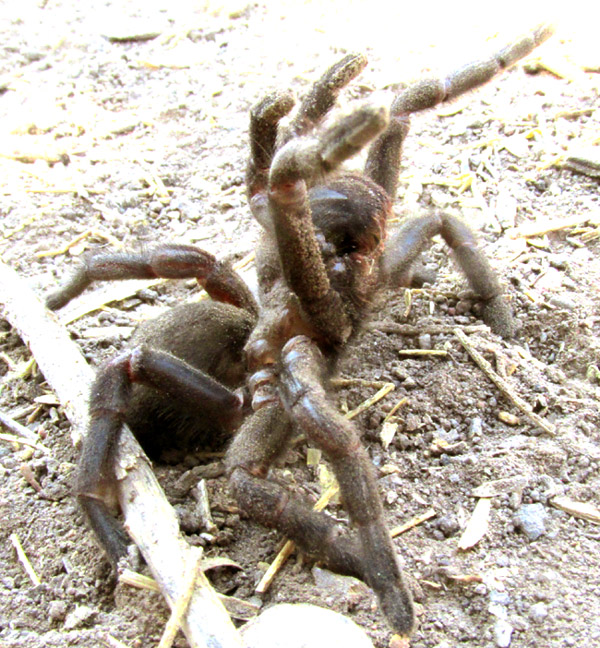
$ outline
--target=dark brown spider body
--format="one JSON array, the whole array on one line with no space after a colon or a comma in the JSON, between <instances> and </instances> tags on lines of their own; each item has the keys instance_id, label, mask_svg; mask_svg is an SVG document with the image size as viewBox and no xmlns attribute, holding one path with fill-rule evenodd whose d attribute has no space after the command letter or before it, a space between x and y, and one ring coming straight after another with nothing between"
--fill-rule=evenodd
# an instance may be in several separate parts
<instances>
[{"instance_id":1,"label":"dark brown spider body","mask_svg":"<svg viewBox=\"0 0 600 648\"><path fill-rule=\"evenodd\" d=\"M62 306L95 280L150 277L195 277L214 301L179 307L139 328L126 351L100 368L90 396L90 427L82 452L77 486L78 498L95 532L113 564L126 552L126 540L109 512L110 494L117 486L112 467L112 451L122 425L128 422L146 448L156 457L165 449L187 449L211 436L233 436L225 461L232 489L241 509L263 525L276 528L297 542L301 549L336 571L360 577L374 589L393 631L409 635L414 623L413 603L400 571L378 493L377 476L355 425L339 414L327 396L328 377L349 339L361 328L378 288L410 285L419 256L437 233L446 241L483 306L483 318L498 335L512 336L513 322L500 285L469 228L451 213L435 212L407 219L389 237L386 230L394 201L404 139L408 133L410 113L435 106L481 84L530 51L552 33L545 24L485 60L471 63L442 79L425 80L409 86L396 96L389 111L366 105L317 132L341 89L363 69L366 59L349 54L319 78L286 126L281 123L295 105L290 92L272 92L252 108L250 123L250 155L246 180L250 210L264 229L257 246L258 301L230 267L195 247L163 244L140 254L121 253L96 255L47 301L52 309ZM278 483L266 478L273 461L285 451L292 431L297 429L325 453L334 470L354 531L345 534L330 516L316 512ZM341 162L368 146L364 176L338 172Z\"/></svg>"},{"instance_id":2,"label":"dark brown spider body","mask_svg":"<svg viewBox=\"0 0 600 648\"><path fill-rule=\"evenodd\" d=\"M183 359L194 368L201 370L232 391L243 389L246 373L244 347L256 320L246 311L223 303L206 300L201 302L185 304L166 312L156 319L144 323L137 328L130 341L131 348L150 348ZM189 399L180 397L175 400L161 385L151 386L138 383L132 385L131 401L127 409L126 422L151 458L159 459L165 450L172 458L193 448L209 444L214 447L222 447L231 435L232 428L239 426L239 419L224 423L210 411L214 401L209 397L199 402L194 392ZM202 330L193 324L203 321Z\"/></svg>"}]
</instances>

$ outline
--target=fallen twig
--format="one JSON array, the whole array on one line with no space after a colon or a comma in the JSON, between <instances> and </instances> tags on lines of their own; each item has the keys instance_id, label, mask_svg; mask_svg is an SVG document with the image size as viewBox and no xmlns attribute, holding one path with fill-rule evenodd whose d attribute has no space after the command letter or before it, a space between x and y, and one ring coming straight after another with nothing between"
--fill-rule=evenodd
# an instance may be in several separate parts
<instances>
[{"instance_id":1,"label":"fallen twig","mask_svg":"<svg viewBox=\"0 0 600 648\"><path fill-rule=\"evenodd\" d=\"M247 621L256 617L261 608L249 602L235 597L217 593L219 598L231 616L237 619ZM119 582L135 587L158 593L161 591L157 583L153 578L125 569L119 576ZM241 569L239 565L227 558L215 557L211 558L203 558L200 565L203 572L214 567L220 567L224 566L235 567Z\"/></svg>"},{"instance_id":2,"label":"fallen twig","mask_svg":"<svg viewBox=\"0 0 600 648\"><path fill-rule=\"evenodd\" d=\"M449 354L446 350L436 349L402 349L397 351L400 356L410 356L425 357L429 356L440 357L445 357Z\"/></svg>"},{"instance_id":3,"label":"fallen twig","mask_svg":"<svg viewBox=\"0 0 600 648\"><path fill-rule=\"evenodd\" d=\"M495 371L487 360L475 349L466 336L460 329L454 329L454 333L470 356L474 361L503 394L509 400L534 424L549 434L553 435L556 433L555 426L533 412L529 404L516 394L509 384Z\"/></svg>"},{"instance_id":4,"label":"fallen twig","mask_svg":"<svg viewBox=\"0 0 600 648\"><path fill-rule=\"evenodd\" d=\"M349 421L376 403L396 388L395 387L394 383L386 383L378 392L368 399L363 402L355 408L344 415Z\"/></svg>"},{"instance_id":5,"label":"fallen twig","mask_svg":"<svg viewBox=\"0 0 600 648\"><path fill-rule=\"evenodd\" d=\"M24 438L14 435L10 434L0 433L0 439L9 442L19 444L36 449L38 449L46 453L49 453L49 449L40 443L34 442Z\"/></svg>"},{"instance_id":6,"label":"fallen twig","mask_svg":"<svg viewBox=\"0 0 600 648\"><path fill-rule=\"evenodd\" d=\"M128 646L108 633L104 633L100 638L103 643L109 648L130 648Z\"/></svg>"},{"instance_id":7,"label":"fallen twig","mask_svg":"<svg viewBox=\"0 0 600 648\"><path fill-rule=\"evenodd\" d=\"M128 646L108 633L104 633L106 634L101 635L100 640L109 648L130 648Z\"/></svg>"},{"instance_id":8,"label":"fallen twig","mask_svg":"<svg viewBox=\"0 0 600 648\"><path fill-rule=\"evenodd\" d=\"M576 214L578 215L568 218L547 219L533 223L527 224L515 229L510 233L511 239L537 237L553 232L571 228L585 223L590 220L590 216L585 214Z\"/></svg>"},{"instance_id":9,"label":"fallen twig","mask_svg":"<svg viewBox=\"0 0 600 648\"><path fill-rule=\"evenodd\" d=\"M551 505L574 516L575 517L587 520L595 524L600 524L600 509L589 502L581 502L565 497L556 496L549 501Z\"/></svg>"},{"instance_id":10,"label":"fallen twig","mask_svg":"<svg viewBox=\"0 0 600 648\"><path fill-rule=\"evenodd\" d=\"M129 430L125 427L121 435L116 455L116 473L119 484L119 498L127 529L138 546L170 605L181 597L187 582L184 570L191 548L180 535L176 514L165 498L145 455ZM29 346L44 376L59 398L73 427L72 439L78 442L87 431L87 396L93 373L77 346L52 314L46 310L24 281L5 264L0 263L0 302L3 306L4 316ZM206 578L202 574L181 626L192 648L213 646L223 648L241 648L241 638Z\"/></svg>"}]
</instances>

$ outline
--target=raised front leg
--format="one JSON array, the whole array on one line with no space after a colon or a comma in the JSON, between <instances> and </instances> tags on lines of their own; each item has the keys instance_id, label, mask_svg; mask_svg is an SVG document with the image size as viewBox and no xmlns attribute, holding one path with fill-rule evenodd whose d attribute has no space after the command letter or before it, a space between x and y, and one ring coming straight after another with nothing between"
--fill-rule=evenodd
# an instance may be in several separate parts
<instances>
[{"instance_id":1,"label":"raised front leg","mask_svg":"<svg viewBox=\"0 0 600 648\"><path fill-rule=\"evenodd\" d=\"M314 83L311 89L302 102L296 114L290 123L279 135L278 144L280 148L292 139L303 135L317 126L334 105L341 90L361 72L367 64L367 58L361 54L349 54L328 69L318 81Z\"/></svg>"},{"instance_id":2,"label":"raised front leg","mask_svg":"<svg viewBox=\"0 0 600 648\"><path fill-rule=\"evenodd\" d=\"M308 188L336 168L346 159L358 151L379 132L384 128L387 122L387 114L383 109L366 106L340 120L316 139L302 138L291 141L276 154L271 170L269 182L269 214L272 222L284 276L290 288L296 293L304 310L311 322L325 339L333 345L345 343L352 331L352 324L339 294L331 285L315 231L308 194Z\"/></svg>"},{"instance_id":3,"label":"raised front leg","mask_svg":"<svg viewBox=\"0 0 600 648\"><path fill-rule=\"evenodd\" d=\"M84 259L83 263L65 283L47 298L47 306L53 310L59 309L85 290L92 282L102 280L166 278L178 279L185 278L195 278L213 299L234 305L247 310L253 314L257 314L257 305L247 286L229 265L219 261L211 254L194 246L170 244L165 244L138 253L124 252L101 252Z\"/></svg>"},{"instance_id":4,"label":"raised front leg","mask_svg":"<svg viewBox=\"0 0 600 648\"><path fill-rule=\"evenodd\" d=\"M468 280L471 287L483 304L483 318L493 331L505 338L513 337L515 331L512 314L503 296L502 288L486 257L478 247L476 237L470 228L458 218L449 214L435 212L407 219L391 237L382 260L382 271L389 284L393 286L400 285L407 286L411 285L413 266L422 252L430 245L433 236L440 234L451 249L458 263Z\"/></svg>"},{"instance_id":5,"label":"raised front leg","mask_svg":"<svg viewBox=\"0 0 600 648\"><path fill-rule=\"evenodd\" d=\"M370 148L365 173L386 190L392 199L395 197L400 166L402 146L409 129L409 118L410 114L431 108L441 103L453 100L459 96L488 82L495 76L527 55L551 36L554 30L552 25L542 24L486 58L470 62L441 79L437 78L425 79L410 85L396 96L390 109L390 124L387 130L377 138Z\"/></svg>"}]
</instances>

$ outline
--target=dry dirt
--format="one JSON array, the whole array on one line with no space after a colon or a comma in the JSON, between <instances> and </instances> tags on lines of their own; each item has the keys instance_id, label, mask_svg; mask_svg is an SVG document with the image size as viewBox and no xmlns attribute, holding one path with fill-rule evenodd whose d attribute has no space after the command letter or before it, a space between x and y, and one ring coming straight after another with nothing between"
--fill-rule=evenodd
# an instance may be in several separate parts
<instances>
[{"instance_id":1,"label":"dry dirt","mask_svg":"<svg viewBox=\"0 0 600 648\"><path fill-rule=\"evenodd\" d=\"M426 260L439 271L435 285L413 293L409 309L404 291L384 295L371 323L349 351L340 375L357 381L332 395L349 410L377 391L376 381L393 382L394 391L356 418L378 472L390 528L434 508L437 515L395 539L397 550L419 593L419 625L411 644L414 648L600 646L600 527L552 506L557 495L600 507L599 358L600 203L598 178L566 169L565 158L589 146L597 161L600 126L598 59L590 61L571 31L561 31L525 69L521 64L463 100L416 118L406 148L397 212L403 214L434 206L457 208L481 234L482 243L505 285L520 326L516 339L506 342L483 330L468 337L542 419L557 427L554 437L544 432L503 396L467 355L451 328L482 323L442 242L435 242ZM351 49L365 49L372 63L342 99L389 101L396 84L433 68L445 71L477 55L497 26L472 19L435 32L424 10L413 18L392 13L386 30L369 14L333 2L327 12L313 3L256 4L183 10L176 1L163 10L138 2L106 3L102 11L74 1L4 2L0 56L1 169L0 254L43 296L86 250L118 244L130 249L165 240L195 243L224 257L239 259L251 252L257 231L246 207L243 187L248 109L266 88L287 84L300 95L321 70ZM110 646L109 634L132 648L156 645L169 611L157 596L110 583L110 570L85 526L71 492L77 452L71 447L68 423L19 338L3 323L0 335L1 409L39 435L50 454L0 440L0 646ZM224 570L213 577L218 590L267 606L279 601L312 601L343 612L365 627L377 647L388 646L390 635L368 589L355 584L348 590L294 555L261 600L253 588L282 543L279 534L261 529L236 511L217 460L205 469L217 532L207 536L193 521L180 477L193 466L187 464L156 468L171 500L180 510L190 542L203 545L209 555L226 555L240 563L244 571ZM199 292L185 283L154 286L79 318L68 327L93 366L120 350L137 321ZM511 477L492 499L487 533L473 548L459 552L457 543L477 501L472 489L488 481ZM276 471L276 477L314 500L322 490L318 469L306 466L306 448L298 445ZM42 583L34 586L17 559L10 536L16 533ZM396 433L387 449L379 438L384 417L400 399ZM527 239L518 235L526 225L543 229L551 220L564 226ZM399 350L444 349L446 356L399 355ZM390 332L399 323L421 327L420 337ZM159 37L137 42L108 39L155 31ZM515 4L513 24L531 25ZM331 514L345 521L343 507L332 505ZM402 20L408 37L401 43L396 35ZM427 333L433 325L448 327L440 333Z\"/></svg>"}]
</instances>

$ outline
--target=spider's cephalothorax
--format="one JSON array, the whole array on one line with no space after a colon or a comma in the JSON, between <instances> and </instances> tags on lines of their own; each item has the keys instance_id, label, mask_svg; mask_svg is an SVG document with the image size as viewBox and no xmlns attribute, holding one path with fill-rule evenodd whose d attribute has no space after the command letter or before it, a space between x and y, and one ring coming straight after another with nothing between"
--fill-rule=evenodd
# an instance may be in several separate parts
<instances>
[{"instance_id":1,"label":"spider's cephalothorax","mask_svg":"<svg viewBox=\"0 0 600 648\"><path fill-rule=\"evenodd\" d=\"M395 196L403 142L408 132L410 114L451 99L483 83L526 54L551 34L551 28L542 26L488 58L467 65L443 79L426 80L410 85L396 96L389 110L363 105L325 129L317 129L334 104L339 91L367 64L361 55L347 55L316 82L287 125L281 123L295 105L290 92L271 92L251 110L250 153L246 179L250 210L264 228L257 246L258 300L231 268L198 247L164 244L139 254L103 253L91 257L66 284L49 297L49 307L59 308L96 280L145 277L196 278L213 299L180 306L139 328L126 351L100 367L90 395L90 425L81 456L77 488L79 501L109 558L115 564L126 551L126 539L108 510L116 486L111 450L124 423L129 424L144 447L157 457L164 448L192 448L209 435L233 436L225 461L232 488L242 510L256 520L293 538L302 550L337 571L361 577L373 588L394 631L408 635L414 624L413 602L400 572L378 494L375 472L355 425L339 414L326 395L327 378L342 350L366 316L377 288L410 285L416 260L435 234L443 237L483 305L483 318L496 333L509 338L513 332L512 315L502 296L502 290L469 228L454 216L439 211L407 219L388 237L386 228ZM312 510L306 503L267 476L273 461L285 451L292 429L298 429L327 456L334 469L354 530L344 533L332 518ZM367 161L363 176L338 172L342 162L368 145Z\"/></svg>"}]
</instances>

